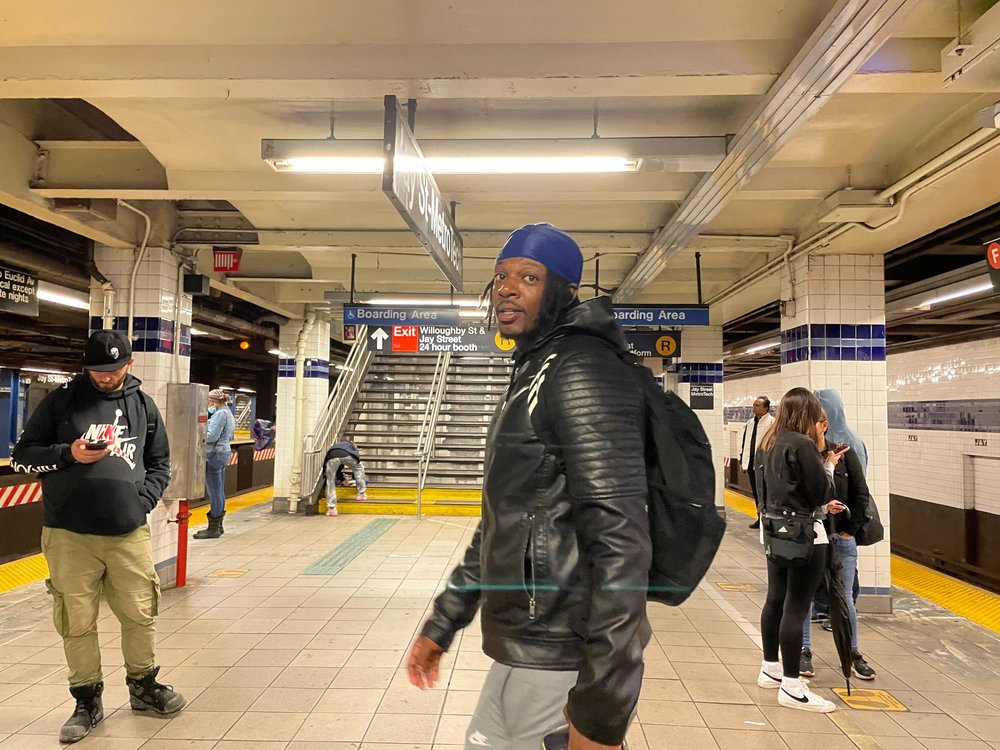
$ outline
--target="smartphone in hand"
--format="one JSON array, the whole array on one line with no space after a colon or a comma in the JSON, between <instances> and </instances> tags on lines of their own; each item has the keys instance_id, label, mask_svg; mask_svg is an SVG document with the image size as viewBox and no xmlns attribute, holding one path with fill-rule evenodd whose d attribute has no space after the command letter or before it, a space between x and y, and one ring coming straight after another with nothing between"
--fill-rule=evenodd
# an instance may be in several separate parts
<instances>
[{"instance_id":1,"label":"smartphone in hand","mask_svg":"<svg viewBox=\"0 0 1000 750\"><path fill-rule=\"evenodd\" d=\"M104 450L109 445L103 441L95 441L93 442L89 442L84 445L84 449L90 451L97 451Z\"/></svg>"}]
</instances>

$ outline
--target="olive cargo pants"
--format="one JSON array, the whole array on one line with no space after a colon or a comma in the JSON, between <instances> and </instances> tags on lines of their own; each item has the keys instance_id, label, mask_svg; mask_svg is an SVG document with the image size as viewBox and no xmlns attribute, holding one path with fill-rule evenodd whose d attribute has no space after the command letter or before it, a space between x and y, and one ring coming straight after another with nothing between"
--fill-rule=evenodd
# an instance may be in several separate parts
<instances>
[{"instance_id":1,"label":"olive cargo pants","mask_svg":"<svg viewBox=\"0 0 1000 750\"><path fill-rule=\"evenodd\" d=\"M101 592L122 626L121 645L128 677L140 678L155 666L155 629L154 618L157 613L160 593L158 577L153 565L149 526L144 524L128 534L119 536L88 535L50 527L42 528L42 549L51 573L45 584L53 598L53 618L56 631L62 636L69 672L70 687L95 684L103 679L97 629Z\"/></svg>"}]
</instances>

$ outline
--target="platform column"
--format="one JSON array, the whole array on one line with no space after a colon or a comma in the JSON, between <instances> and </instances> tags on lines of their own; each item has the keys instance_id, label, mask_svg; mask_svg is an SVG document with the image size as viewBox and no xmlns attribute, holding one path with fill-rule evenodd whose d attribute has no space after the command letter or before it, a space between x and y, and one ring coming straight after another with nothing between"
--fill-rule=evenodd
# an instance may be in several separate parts
<instances>
[{"instance_id":1,"label":"platform column","mask_svg":"<svg viewBox=\"0 0 1000 750\"><path fill-rule=\"evenodd\" d=\"M795 297L791 303L786 302L781 324L781 377L783 392L798 385L812 390L837 389L844 401L848 423L865 443L868 456L866 479L886 530L886 541L873 546L859 548L859 575L861 590L858 607L868 612L890 612L892 607L889 536L887 387L884 279L883 257L867 255L816 255L793 262L790 269L783 269L784 298Z\"/></svg>"}]
</instances>

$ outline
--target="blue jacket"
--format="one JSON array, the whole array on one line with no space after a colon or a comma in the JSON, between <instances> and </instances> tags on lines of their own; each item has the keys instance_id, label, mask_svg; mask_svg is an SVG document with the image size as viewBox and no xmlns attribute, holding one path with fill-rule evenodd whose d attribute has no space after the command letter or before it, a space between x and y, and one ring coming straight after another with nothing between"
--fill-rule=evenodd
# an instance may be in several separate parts
<instances>
[{"instance_id":1,"label":"blue jacket","mask_svg":"<svg viewBox=\"0 0 1000 750\"><path fill-rule=\"evenodd\" d=\"M235 419L229 407L222 406L209 418L206 442L206 453L220 452L229 454L231 450L230 444L235 432Z\"/></svg>"}]
</instances>

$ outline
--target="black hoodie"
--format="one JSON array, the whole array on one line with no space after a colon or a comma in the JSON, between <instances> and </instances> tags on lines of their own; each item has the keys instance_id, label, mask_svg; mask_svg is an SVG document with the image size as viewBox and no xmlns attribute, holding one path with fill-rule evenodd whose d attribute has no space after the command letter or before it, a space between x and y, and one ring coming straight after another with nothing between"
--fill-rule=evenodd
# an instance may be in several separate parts
<instances>
[{"instance_id":1,"label":"black hoodie","mask_svg":"<svg viewBox=\"0 0 1000 750\"><path fill-rule=\"evenodd\" d=\"M121 390L105 394L92 386L89 375L85 373L45 397L30 418L13 451L12 466L16 472L39 473L43 492L44 526L88 534L110 536L127 534L146 523L146 517L159 500L170 478L169 450L165 428L154 404L140 390L141 381L128 374ZM79 438L107 442L111 449L110 454L93 464L80 464L73 459L69 445ZM147 400L149 413L156 420L153 429L147 430Z\"/></svg>"}]
</instances>

